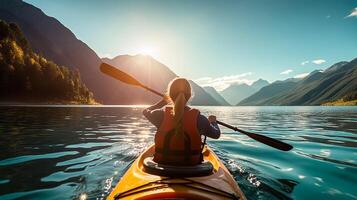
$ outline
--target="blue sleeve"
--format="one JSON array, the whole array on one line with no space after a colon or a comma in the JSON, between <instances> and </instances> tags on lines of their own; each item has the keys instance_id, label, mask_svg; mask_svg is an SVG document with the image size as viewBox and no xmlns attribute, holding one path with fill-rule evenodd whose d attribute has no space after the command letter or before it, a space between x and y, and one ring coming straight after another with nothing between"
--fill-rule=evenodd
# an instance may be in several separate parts
<instances>
[{"instance_id":1,"label":"blue sleeve","mask_svg":"<svg viewBox=\"0 0 357 200\"><path fill-rule=\"evenodd\" d=\"M219 138L221 133L217 123L210 123L206 117L200 114L199 115L197 119L197 127L201 135L204 135L211 138L217 139Z\"/></svg>"},{"instance_id":2,"label":"blue sleeve","mask_svg":"<svg viewBox=\"0 0 357 200\"><path fill-rule=\"evenodd\" d=\"M162 109L157 109L153 110L145 109L143 112L143 114L152 124L158 128L160 127L163 120L164 114L164 110Z\"/></svg>"}]
</instances>

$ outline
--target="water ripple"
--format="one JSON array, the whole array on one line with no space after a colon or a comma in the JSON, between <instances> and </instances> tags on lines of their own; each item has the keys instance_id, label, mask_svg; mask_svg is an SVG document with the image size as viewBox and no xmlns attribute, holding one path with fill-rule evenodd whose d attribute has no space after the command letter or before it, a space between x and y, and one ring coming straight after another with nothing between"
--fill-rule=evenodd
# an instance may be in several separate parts
<instances>
[{"instance_id":1,"label":"water ripple","mask_svg":"<svg viewBox=\"0 0 357 200\"><path fill-rule=\"evenodd\" d=\"M104 199L117 183L136 157L153 142L155 128L142 117L141 107L100 107L66 106L28 107L0 107L0 152L0 199L79 199L83 197L90 199ZM357 199L354 186L357 181L357 135L357 109L353 107L198 107L204 115L215 114L220 120L238 127L284 141L293 145L294 149L289 152L281 152L251 139L246 136L221 127L223 134L219 140L208 139L208 143L214 150L230 171L246 195L250 199Z\"/></svg>"},{"instance_id":2,"label":"water ripple","mask_svg":"<svg viewBox=\"0 0 357 200\"><path fill-rule=\"evenodd\" d=\"M67 151L65 152L61 152L44 154L36 155L30 155L15 157L2 160L0 160L0 166L7 166L16 164L20 164L26 162L41 159L46 159L57 158L62 157L68 155L74 155L79 153L76 151Z\"/></svg>"}]
</instances>

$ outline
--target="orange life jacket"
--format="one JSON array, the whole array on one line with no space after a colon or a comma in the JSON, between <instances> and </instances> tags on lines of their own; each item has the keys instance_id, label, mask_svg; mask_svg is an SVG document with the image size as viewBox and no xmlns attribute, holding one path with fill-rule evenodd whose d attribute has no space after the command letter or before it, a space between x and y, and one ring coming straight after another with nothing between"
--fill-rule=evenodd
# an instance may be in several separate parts
<instances>
[{"instance_id":1,"label":"orange life jacket","mask_svg":"<svg viewBox=\"0 0 357 200\"><path fill-rule=\"evenodd\" d=\"M165 109L164 118L155 136L155 148L154 161L161 164L180 165L196 165L201 163L201 137L199 132L197 128L197 119L199 112L197 109L193 109L186 107L184 112L183 119L183 133L176 133L175 128L175 121L172 112L173 107L166 107Z\"/></svg>"}]
</instances>

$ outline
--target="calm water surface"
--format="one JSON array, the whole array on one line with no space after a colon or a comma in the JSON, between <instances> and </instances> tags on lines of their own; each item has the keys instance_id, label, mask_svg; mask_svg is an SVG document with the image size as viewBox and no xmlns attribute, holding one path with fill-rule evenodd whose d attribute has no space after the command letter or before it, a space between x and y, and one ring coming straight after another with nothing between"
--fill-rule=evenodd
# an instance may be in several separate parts
<instances>
[{"instance_id":1,"label":"calm water surface","mask_svg":"<svg viewBox=\"0 0 357 200\"><path fill-rule=\"evenodd\" d=\"M83 196L92 199L104 199L118 181L132 161L147 147L152 144L155 128L141 116L142 107L29 107L1 106L0 114L0 199L78 199ZM256 142L243 135L222 128L223 134L219 140L208 140L209 144L229 169L244 192L249 199L357 199L357 107L199 107L203 114L216 114L220 120L242 128L276 138L292 144L295 148L289 152L282 152Z\"/></svg>"}]
</instances>

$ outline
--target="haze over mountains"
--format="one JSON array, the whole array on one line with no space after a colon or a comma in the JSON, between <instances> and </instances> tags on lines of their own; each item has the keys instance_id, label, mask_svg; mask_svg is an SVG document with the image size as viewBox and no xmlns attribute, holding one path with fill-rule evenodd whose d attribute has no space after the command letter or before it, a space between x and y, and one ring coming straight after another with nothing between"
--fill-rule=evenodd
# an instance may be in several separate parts
<instances>
[{"instance_id":1,"label":"haze over mountains","mask_svg":"<svg viewBox=\"0 0 357 200\"><path fill-rule=\"evenodd\" d=\"M338 100L348 96L356 96L357 92L357 58L349 62L340 62L333 65L325 70L316 70L310 73L309 75L302 79L290 79L283 81L277 81L263 88L258 92L240 102L238 105L320 105L324 103Z\"/></svg>"},{"instance_id":2,"label":"haze over mountains","mask_svg":"<svg viewBox=\"0 0 357 200\"><path fill-rule=\"evenodd\" d=\"M95 99L104 104L145 104L152 103L159 98L141 89L126 85L115 80L103 74L99 70L99 66L102 61L93 50L80 40L67 28L54 18L46 15L39 9L31 5L20 0L2 0L0 3L0 19L10 22L14 22L19 25L34 51L52 60L59 65L64 65L74 69L78 69L81 75L83 81L89 89L93 92ZM128 69L133 75L137 75L141 74L139 80L147 83L156 90L164 92L168 82L176 75L165 66L152 58L144 58L141 56L125 56L118 59L120 66ZM195 96L191 104L200 105L221 105L216 101L199 86L193 83L193 88ZM158 69L163 72L154 71L149 73L150 69ZM141 66L132 66L136 63ZM150 64L149 67L143 64Z\"/></svg>"},{"instance_id":3,"label":"haze over mountains","mask_svg":"<svg viewBox=\"0 0 357 200\"><path fill-rule=\"evenodd\" d=\"M231 85L227 88L222 91L221 90L221 95L232 105L236 105L242 100L248 97L258 91L263 87L269 84L269 82L265 80L261 79L260 79L256 81L251 85L243 84L233 84Z\"/></svg>"},{"instance_id":4,"label":"haze over mountains","mask_svg":"<svg viewBox=\"0 0 357 200\"><path fill-rule=\"evenodd\" d=\"M153 58L151 56L141 55L132 56L128 55L122 55L116 57L112 59L106 58L102 58L103 62L110 64L118 68L139 79L143 83L159 91L166 91L168 83L174 78L178 76L166 66ZM157 96L149 92L145 92L142 88L137 88L132 86L128 86L123 84L123 87L128 87L126 90L127 95L123 95L121 99L121 104L141 104L151 102L158 100ZM191 101L191 105L221 105L214 98L205 92L202 88L192 81L190 81L194 95ZM113 91L113 93L124 93L120 90L116 90L118 91ZM115 99L108 99L111 101L115 101Z\"/></svg>"},{"instance_id":5,"label":"haze over mountains","mask_svg":"<svg viewBox=\"0 0 357 200\"><path fill-rule=\"evenodd\" d=\"M228 106L232 105L228 103L217 91L214 87L207 86L202 88L209 94L218 102L223 106Z\"/></svg>"},{"instance_id":6,"label":"haze over mountains","mask_svg":"<svg viewBox=\"0 0 357 200\"><path fill-rule=\"evenodd\" d=\"M294 87L297 83L292 79L288 79L284 81L277 81L265 87L261 88L262 89L238 103L238 105L250 106L251 105L259 105L261 104L268 99L272 98L271 97L279 95L288 91Z\"/></svg>"},{"instance_id":7,"label":"haze over mountains","mask_svg":"<svg viewBox=\"0 0 357 200\"><path fill-rule=\"evenodd\" d=\"M29 42L31 47L37 54L42 55L60 66L65 66L72 69L78 69L82 80L94 96L97 101L104 104L149 104L160 98L140 88L126 85L103 74L99 70L99 64L104 61L117 67L136 77L142 82L156 90L164 92L170 80L177 76L171 69L150 56L138 55L133 56L123 55L111 59L105 58L101 59L90 47L80 40L67 28L54 18L46 15L39 9L21 0L1 0L0 5L0 18L8 22L15 22L20 28ZM323 71L315 70L303 79L296 79L292 78L282 81L277 81L270 84L261 78L251 85L243 84L233 84L221 92L217 92L214 88L210 87L203 88L191 81L194 94L191 104L198 105L320 105L325 102L334 101L349 96L354 98L357 93L357 58L349 62L340 62Z\"/></svg>"},{"instance_id":8,"label":"haze over mountains","mask_svg":"<svg viewBox=\"0 0 357 200\"><path fill-rule=\"evenodd\" d=\"M230 105L247 106L261 106L308 105L321 105L329 102L333 102L342 99L355 100L357 96L357 58L349 62L343 61L335 64L324 70L314 70L307 76L303 78L291 78L281 81L276 81L270 84L267 81L260 79L255 82L251 85L243 84L233 84L219 93L215 92L214 88L209 87L205 87L205 90L213 96L223 105L222 99L227 101Z\"/></svg>"}]
</instances>

